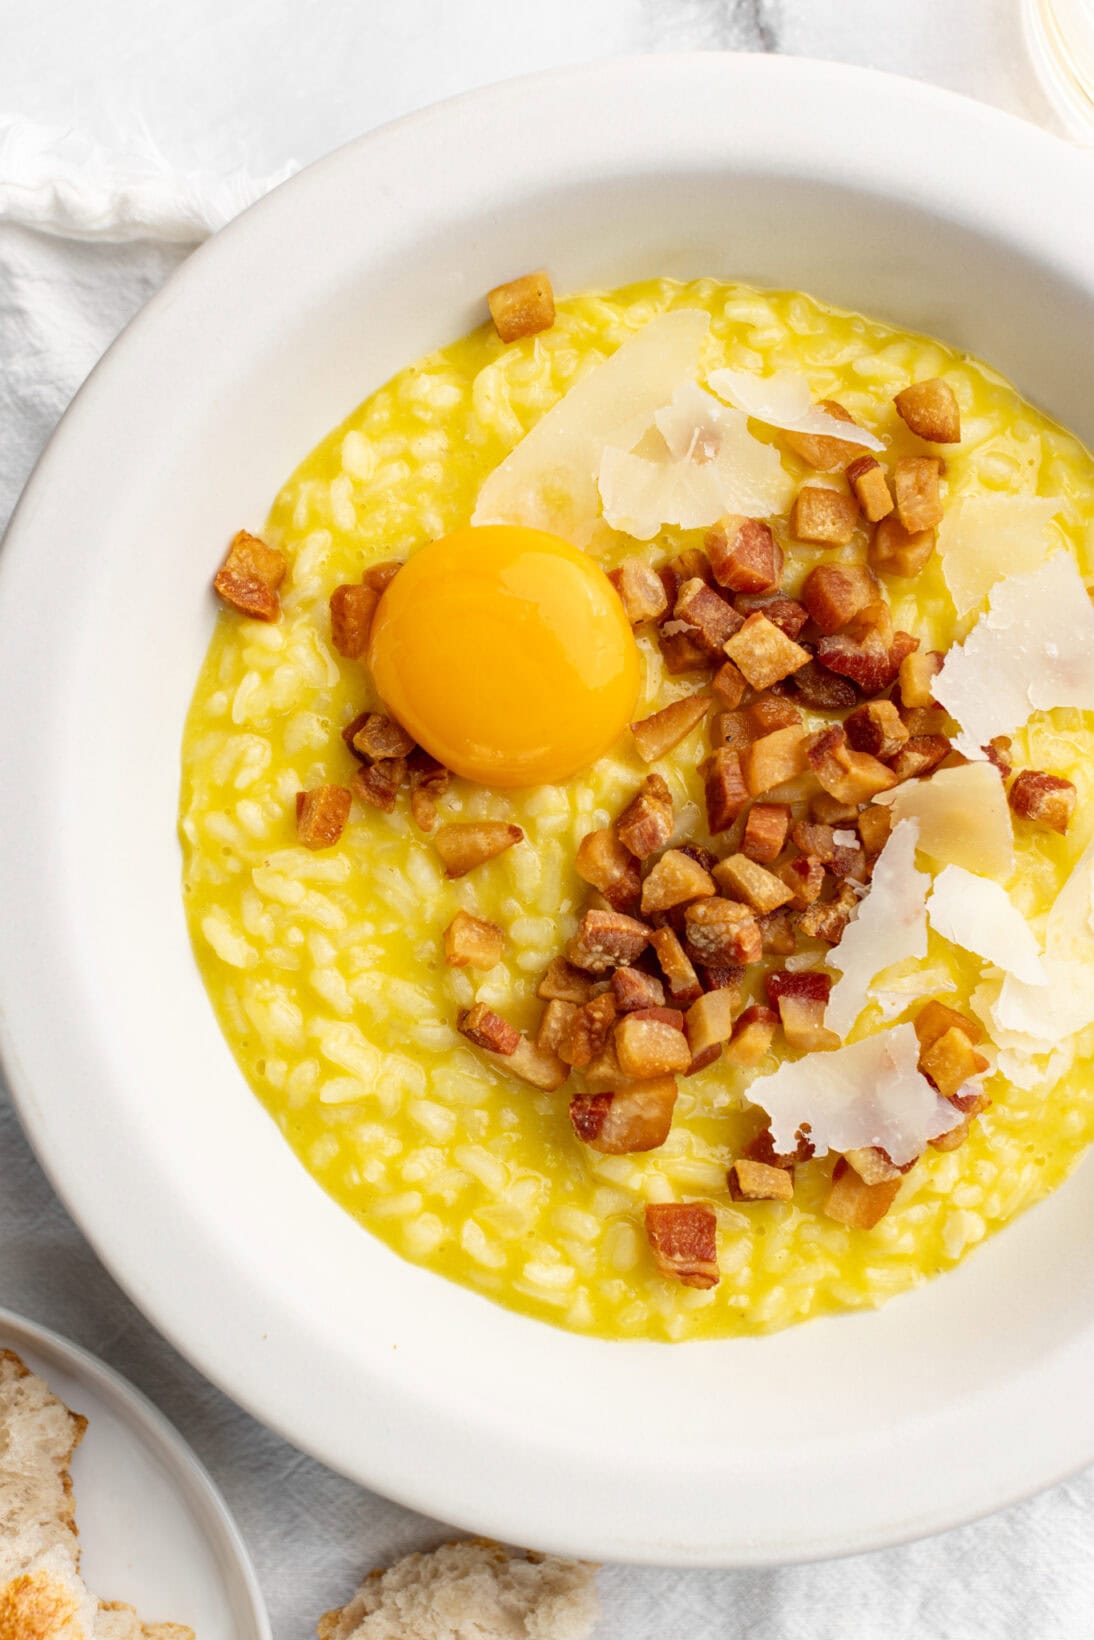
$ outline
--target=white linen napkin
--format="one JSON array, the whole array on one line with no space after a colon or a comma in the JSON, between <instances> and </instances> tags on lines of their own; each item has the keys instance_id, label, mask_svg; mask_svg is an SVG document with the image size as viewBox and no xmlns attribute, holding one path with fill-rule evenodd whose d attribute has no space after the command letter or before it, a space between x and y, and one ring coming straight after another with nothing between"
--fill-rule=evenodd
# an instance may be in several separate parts
<instances>
[{"instance_id":1,"label":"white linen napkin","mask_svg":"<svg viewBox=\"0 0 1094 1640\"><path fill-rule=\"evenodd\" d=\"M255 1423L183 1362L122 1295L53 1195L23 1139L5 1090L0 1086L0 1303L52 1326L103 1356L150 1395L176 1424L219 1480L255 1558L277 1640L306 1640L323 1610L344 1600L366 1570L450 1536L450 1530L341 1480ZM1094 1474L1088 1474L994 1518L909 1547L843 1561L771 1571L687 1572L607 1566L599 1574L604 1610L596 1640L1088 1640L1094 1632ZM0 531L41 448L73 393L124 324L203 237L279 179L171 177L152 147L110 159L73 137L0 120Z\"/></svg>"}]
</instances>

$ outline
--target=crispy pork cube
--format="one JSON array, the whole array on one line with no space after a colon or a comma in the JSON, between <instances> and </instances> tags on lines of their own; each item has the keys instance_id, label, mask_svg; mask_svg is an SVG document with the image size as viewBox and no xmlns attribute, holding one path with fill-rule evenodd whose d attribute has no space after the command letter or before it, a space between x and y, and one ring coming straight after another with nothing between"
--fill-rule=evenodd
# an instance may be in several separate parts
<instances>
[{"instance_id":1,"label":"crispy pork cube","mask_svg":"<svg viewBox=\"0 0 1094 1640\"><path fill-rule=\"evenodd\" d=\"M556 999L547 1002L540 1019L535 1040L536 1048L541 1052L560 1057L560 1049L569 1039L572 1021L577 1009L576 1004Z\"/></svg>"},{"instance_id":2,"label":"crispy pork cube","mask_svg":"<svg viewBox=\"0 0 1094 1640\"><path fill-rule=\"evenodd\" d=\"M828 472L842 471L863 452L861 445L829 435L783 431L782 439L799 457L816 470ZM836 419L855 425L854 419L841 404L832 400L821 400L818 405Z\"/></svg>"},{"instance_id":3,"label":"crispy pork cube","mask_svg":"<svg viewBox=\"0 0 1094 1640\"><path fill-rule=\"evenodd\" d=\"M615 1054L614 1043L610 1035L602 1051L582 1070L586 1092L592 1093L613 1091L626 1083L626 1079L623 1074Z\"/></svg>"},{"instance_id":4,"label":"crispy pork cube","mask_svg":"<svg viewBox=\"0 0 1094 1640\"><path fill-rule=\"evenodd\" d=\"M952 749L952 743L947 737L938 735L915 735L910 737L889 761L889 767L898 782L927 774L941 763Z\"/></svg>"},{"instance_id":5,"label":"crispy pork cube","mask_svg":"<svg viewBox=\"0 0 1094 1640\"><path fill-rule=\"evenodd\" d=\"M839 828L854 827L857 821L858 805L843 802L822 791L814 794L810 799L809 812L811 820L816 823Z\"/></svg>"},{"instance_id":6,"label":"crispy pork cube","mask_svg":"<svg viewBox=\"0 0 1094 1640\"><path fill-rule=\"evenodd\" d=\"M537 988L537 997L546 1000L560 1000L579 1005L589 999L591 982L589 976L575 967L562 957L555 957L548 966Z\"/></svg>"},{"instance_id":7,"label":"crispy pork cube","mask_svg":"<svg viewBox=\"0 0 1094 1640\"><path fill-rule=\"evenodd\" d=\"M823 637L817 645L816 658L821 665L849 679L866 694L877 694L894 682L903 659L919 642L906 633L898 632L887 635L882 630L865 626L858 635L850 631Z\"/></svg>"},{"instance_id":8,"label":"crispy pork cube","mask_svg":"<svg viewBox=\"0 0 1094 1640\"><path fill-rule=\"evenodd\" d=\"M793 891L779 878L740 851L729 856L715 867L714 879L722 893L732 895L746 903L759 914L764 915L788 903L793 898Z\"/></svg>"},{"instance_id":9,"label":"crispy pork cube","mask_svg":"<svg viewBox=\"0 0 1094 1640\"><path fill-rule=\"evenodd\" d=\"M353 795L368 805L387 813L393 813L398 792L407 779L407 759L399 757L380 760L359 768L352 779L351 788Z\"/></svg>"},{"instance_id":10,"label":"crispy pork cube","mask_svg":"<svg viewBox=\"0 0 1094 1640\"><path fill-rule=\"evenodd\" d=\"M722 1044L730 1039L733 1033L734 1014L739 1002L739 987L729 986L709 991L695 1001L687 1011L685 1028L693 1060L707 1054L712 1047L719 1051Z\"/></svg>"},{"instance_id":11,"label":"crispy pork cube","mask_svg":"<svg viewBox=\"0 0 1094 1640\"><path fill-rule=\"evenodd\" d=\"M858 897L850 884L843 884L834 900L826 902L818 900L798 914L798 929L804 937L819 939L831 945L838 944L858 905Z\"/></svg>"},{"instance_id":12,"label":"crispy pork cube","mask_svg":"<svg viewBox=\"0 0 1094 1640\"><path fill-rule=\"evenodd\" d=\"M814 661L810 661L782 685L792 699L815 711L845 711L854 706L859 698L857 688L847 680L834 674Z\"/></svg>"},{"instance_id":13,"label":"crispy pork cube","mask_svg":"<svg viewBox=\"0 0 1094 1640\"><path fill-rule=\"evenodd\" d=\"M758 917L761 933L763 954L787 956L793 953L797 947L797 936L796 921L792 909L787 905Z\"/></svg>"},{"instance_id":14,"label":"crispy pork cube","mask_svg":"<svg viewBox=\"0 0 1094 1640\"><path fill-rule=\"evenodd\" d=\"M472 1007L462 1010L458 1019L458 1031L478 1047L503 1056L509 1056L514 1053L521 1039L520 1031L483 1003L476 1003Z\"/></svg>"},{"instance_id":15,"label":"crispy pork cube","mask_svg":"<svg viewBox=\"0 0 1094 1640\"><path fill-rule=\"evenodd\" d=\"M779 876L791 892L790 907L795 910L803 910L817 901L823 889L825 878L825 868L821 860L813 854L799 854L779 867Z\"/></svg>"},{"instance_id":16,"label":"crispy pork cube","mask_svg":"<svg viewBox=\"0 0 1094 1640\"><path fill-rule=\"evenodd\" d=\"M791 973L784 970L767 974L766 986L770 1003L777 1009L787 1041L793 1049L804 1052L833 1049L839 1046L840 1038L824 1026L824 1017L832 984L828 976L817 971Z\"/></svg>"},{"instance_id":17,"label":"crispy pork cube","mask_svg":"<svg viewBox=\"0 0 1094 1640\"><path fill-rule=\"evenodd\" d=\"M1041 771L1023 770L1014 780L1009 793L1009 805L1020 817L1045 826L1061 834L1066 834L1077 802L1077 789L1070 781Z\"/></svg>"},{"instance_id":18,"label":"crispy pork cube","mask_svg":"<svg viewBox=\"0 0 1094 1640\"><path fill-rule=\"evenodd\" d=\"M804 746L808 737L803 726L792 725L762 737L744 749L740 756L740 768L748 794L752 796L760 796L795 778L806 766Z\"/></svg>"},{"instance_id":19,"label":"crispy pork cube","mask_svg":"<svg viewBox=\"0 0 1094 1640\"><path fill-rule=\"evenodd\" d=\"M919 1011L913 1023L921 1049L928 1049L951 1028L962 1030L974 1046L983 1041L983 1031L974 1019L936 1000L932 1000L925 1004Z\"/></svg>"},{"instance_id":20,"label":"crispy pork cube","mask_svg":"<svg viewBox=\"0 0 1094 1640\"><path fill-rule=\"evenodd\" d=\"M927 735L944 734L952 721L941 706L919 707L900 706L901 719L910 737Z\"/></svg>"},{"instance_id":21,"label":"crispy pork cube","mask_svg":"<svg viewBox=\"0 0 1094 1640\"><path fill-rule=\"evenodd\" d=\"M998 771L1004 781L1009 777L1012 771L1011 753L1012 739L1007 736L996 736L982 748L986 758Z\"/></svg>"},{"instance_id":22,"label":"crispy pork cube","mask_svg":"<svg viewBox=\"0 0 1094 1640\"><path fill-rule=\"evenodd\" d=\"M808 613L824 635L836 633L878 598L878 583L869 569L859 564L820 564L809 571L802 588L801 600Z\"/></svg>"},{"instance_id":23,"label":"crispy pork cube","mask_svg":"<svg viewBox=\"0 0 1094 1640\"><path fill-rule=\"evenodd\" d=\"M804 854L815 856L827 866L834 860L836 847L833 823L813 820L799 819L793 823L791 830L791 841Z\"/></svg>"},{"instance_id":24,"label":"crispy pork cube","mask_svg":"<svg viewBox=\"0 0 1094 1640\"><path fill-rule=\"evenodd\" d=\"M695 672L709 672L715 660L698 642L698 632L674 620L663 622L658 629L657 637L666 671L675 677Z\"/></svg>"},{"instance_id":25,"label":"crispy pork cube","mask_svg":"<svg viewBox=\"0 0 1094 1640\"><path fill-rule=\"evenodd\" d=\"M869 855L879 854L888 839L892 828L892 811L887 805L871 804L860 811L857 823L859 833L863 846Z\"/></svg>"},{"instance_id":26,"label":"crispy pork cube","mask_svg":"<svg viewBox=\"0 0 1094 1640\"><path fill-rule=\"evenodd\" d=\"M691 1061L691 1050L683 1030L666 1018L650 1017L660 1013L671 1014L673 1010L636 1010L626 1014L616 1023L613 1034L616 1054L625 1077L635 1080L648 1080L687 1071Z\"/></svg>"},{"instance_id":27,"label":"crispy pork cube","mask_svg":"<svg viewBox=\"0 0 1094 1640\"><path fill-rule=\"evenodd\" d=\"M361 584L345 584L335 588L329 600L332 644L339 653L348 659L362 659L367 651L373 616L379 600L379 593Z\"/></svg>"},{"instance_id":28,"label":"crispy pork cube","mask_svg":"<svg viewBox=\"0 0 1094 1640\"><path fill-rule=\"evenodd\" d=\"M898 675L901 700L902 705L909 708L928 708L934 705L932 690L934 680L941 670L945 656L939 651L916 651L906 656L901 662Z\"/></svg>"},{"instance_id":29,"label":"crispy pork cube","mask_svg":"<svg viewBox=\"0 0 1094 1640\"><path fill-rule=\"evenodd\" d=\"M768 525L762 521L729 514L712 528L705 539L706 550L715 579L722 586L735 592L756 593L771 591L778 587L783 572L783 554Z\"/></svg>"},{"instance_id":30,"label":"crispy pork cube","mask_svg":"<svg viewBox=\"0 0 1094 1640\"><path fill-rule=\"evenodd\" d=\"M773 694L766 693L761 695L744 709L744 718L751 732L750 738L757 738L781 728L803 724L801 710L790 701Z\"/></svg>"},{"instance_id":31,"label":"crispy pork cube","mask_svg":"<svg viewBox=\"0 0 1094 1640\"><path fill-rule=\"evenodd\" d=\"M693 959L703 963L743 965L759 960L762 953L762 940L760 928L752 911L741 903L720 897L702 899L689 906L685 914L685 929L688 950Z\"/></svg>"},{"instance_id":32,"label":"crispy pork cube","mask_svg":"<svg viewBox=\"0 0 1094 1640\"><path fill-rule=\"evenodd\" d=\"M501 959L505 943L505 934L497 924L474 916L459 909L444 932L444 956L447 965L460 968L469 967L484 971L493 968Z\"/></svg>"},{"instance_id":33,"label":"crispy pork cube","mask_svg":"<svg viewBox=\"0 0 1094 1640\"><path fill-rule=\"evenodd\" d=\"M793 1198L794 1186L792 1170L769 1165L742 1157L737 1159L728 1170L727 1181L731 1198L736 1201L760 1201L765 1200L788 1201Z\"/></svg>"},{"instance_id":34,"label":"crispy pork cube","mask_svg":"<svg viewBox=\"0 0 1094 1640\"><path fill-rule=\"evenodd\" d=\"M734 599L734 605L743 618L753 613L762 613L789 638L796 639L809 620L808 612L797 600L781 596L765 594L737 594Z\"/></svg>"},{"instance_id":35,"label":"crispy pork cube","mask_svg":"<svg viewBox=\"0 0 1094 1640\"><path fill-rule=\"evenodd\" d=\"M759 1005L752 1005L743 1011L735 1023L732 1038L723 1053L723 1058L738 1068L752 1068L770 1052L778 1023L778 1016L772 1009Z\"/></svg>"},{"instance_id":36,"label":"crispy pork cube","mask_svg":"<svg viewBox=\"0 0 1094 1640\"><path fill-rule=\"evenodd\" d=\"M789 807L783 804L755 803L749 811L741 844L741 852L750 859L762 865L768 865L776 859L785 845L790 823L791 815Z\"/></svg>"},{"instance_id":37,"label":"crispy pork cube","mask_svg":"<svg viewBox=\"0 0 1094 1640\"><path fill-rule=\"evenodd\" d=\"M619 595L628 619L632 625L637 626L652 620L658 620L668 610L668 599L663 581L656 571L640 558L631 557L624 560L609 576Z\"/></svg>"},{"instance_id":38,"label":"crispy pork cube","mask_svg":"<svg viewBox=\"0 0 1094 1640\"><path fill-rule=\"evenodd\" d=\"M575 867L579 876L600 892L614 909L629 912L636 908L641 890L641 877L639 863L621 841L613 829L606 828L586 834L578 847L575 858Z\"/></svg>"},{"instance_id":39,"label":"crispy pork cube","mask_svg":"<svg viewBox=\"0 0 1094 1640\"><path fill-rule=\"evenodd\" d=\"M281 610L278 589L286 576L288 565L285 555L246 531L239 531L233 538L225 558L214 579L214 589L223 601L245 616L267 622L278 620Z\"/></svg>"},{"instance_id":40,"label":"crispy pork cube","mask_svg":"<svg viewBox=\"0 0 1094 1640\"><path fill-rule=\"evenodd\" d=\"M762 690L788 676L811 659L809 652L788 637L763 614L757 612L749 616L742 626L725 644L725 654L734 662L752 689Z\"/></svg>"},{"instance_id":41,"label":"crispy pork cube","mask_svg":"<svg viewBox=\"0 0 1094 1640\"><path fill-rule=\"evenodd\" d=\"M675 1279L688 1286L705 1289L715 1286L720 1278L717 1261L716 1216L713 1206L707 1203L648 1203L645 1208L645 1227L652 1255L661 1274Z\"/></svg>"},{"instance_id":42,"label":"crispy pork cube","mask_svg":"<svg viewBox=\"0 0 1094 1640\"><path fill-rule=\"evenodd\" d=\"M740 671L733 662L727 659L723 663L713 678L710 685L716 704L732 710L740 705L748 688L746 682Z\"/></svg>"},{"instance_id":43,"label":"crispy pork cube","mask_svg":"<svg viewBox=\"0 0 1094 1640\"><path fill-rule=\"evenodd\" d=\"M943 512L939 489L940 462L934 457L905 457L898 460L894 468L893 479L896 511L900 522L910 535L917 535L933 529L942 520Z\"/></svg>"},{"instance_id":44,"label":"crispy pork cube","mask_svg":"<svg viewBox=\"0 0 1094 1640\"><path fill-rule=\"evenodd\" d=\"M875 1146L857 1147L846 1152L844 1158L866 1185L874 1185L887 1182L900 1178L906 1169L896 1167L883 1149Z\"/></svg>"},{"instance_id":45,"label":"crispy pork cube","mask_svg":"<svg viewBox=\"0 0 1094 1640\"><path fill-rule=\"evenodd\" d=\"M313 851L331 847L340 839L349 817L351 805L351 793L347 788L337 785L324 785L296 795L297 834L299 842Z\"/></svg>"},{"instance_id":46,"label":"crispy pork cube","mask_svg":"<svg viewBox=\"0 0 1094 1640\"><path fill-rule=\"evenodd\" d=\"M611 1036L617 1015L614 994L605 992L591 998L572 1013L558 1049L559 1056L567 1064L577 1068L587 1067L603 1052Z\"/></svg>"},{"instance_id":47,"label":"crispy pork cube","mask_svg":"<svg viewBox=\"0 0 1094 1640\"><path fill-rule=\"evenodd\" d=\"M791 533L797 540L828 545L845 545L852 540L859 518L859 504L855 497L817 484L806 484L799 490L793 506L790 522Z\"/></svg>"},{"instance_id":48,"label":"crispy pork cube","mask_svg":"<svg viewBox=\"0 0 1094 1640\"><path fill-rule=\"evenodd\" d=\"M666 851L646 876L641 892L641 913L646 918L715 893L714 882L709 872L699 863L677 848Z\"/></svg>"},{"instance_id":49,"label":"crispy pork cube","mask_svg":"<svg viewBox=\"0 0 1094 1640\"><path fill-rule=\"evenodd\" d=\"M413 821L423 832L433 832L437 817L437 800L447 790L451 780L451 772L418 746L407 760L411 787L410 805Z\"/></svg>"},{"instance_id":50,"label":"crispy pork cube","mask_svg":"<svg viewBox=\"0 0 1094 1640\"><path fill-rule=\"evenodd\" d=\"M933 527L912 532L894 515L881 521L876 528L868 550L869 564L873 570L900 578L912 578L919 574L935 551L936 535Z\"/></svg>"},{"instance_id":51,"label":"crispy pork cube","mask_svg":"<svg viewBox=\"0 0 1094 1640\"><path fill-rule=\"evenodd\" d=\"M673 612L675 619L685 622L690 630L689 637L710 655L720 658L723 646L727 639L743 625L743 618L728 600L698 577L683 582L677 595Z\"/></svg>"},{"instance_id":52,"label":"crispy pork cube","mask_svg":"<svg viewBox=\"0 0 1094 1640\"><path fill-rule=\"evenodd\" d=\"M589 1096L578 1096L570 1101L570 1118L576 1135L593 1149L606 1154L631 1154L659 1148L665 1141L670 1130L678 1090L673 1076L649 1079L631 1086Z\"/></svg>"},{"instance_id":53,"label":"crispy pork cube","mask_svg":"<svg viewBox=\"0 0 1094 1640\"><path fill-rule=\"evenodd\" d=\"M681 552L664 567L661 573L666 577L666 586L671 588L668 597L670 606L674 605L676 594L685 581L696 578L703 580L710 586L714 586L714 577L711 563L704 551L697 548L688 548Z\"/></svg>"},{"instance_id":54,"label":"crispy pork cube","mask_svg":"<svg viewBox=\"0 0 1094 1640\"><path fill-rule=\"evenodd\" d=\"M554 325L555 307L552 285L546 270L540 269L498 286L488 292L487 301L497 333L503 342L507 343L542 332Z\"/></svg>"},{"instance_id":55,"label":"crispy pork cube","mask_svg":"<svg viewBox=\"0 0 1094 1640\"><path fill-rule=\"evenodd\" d=\"M663 985L655 976L636 968L627 967L616 970L611 977L611 988L617 1011L623 1013L642 1008L660 1007L665 1005L665 994Z\"/></svg>"},{"instance_id":56,"label":"crispy pork cube","mask_svg":"<svg viewBox=\"0 0 1094 1640\"><path fill-rule=\"evenodd\" d=\"M840 801L851 803L864 803L898 783L898 777L876 758L869 754L852 750L848 745L846 733L841 726L834 725L807 738L804 750L809 766L824 789Z\"/></svg>"},{"instance_id":57,"label":"crispy pork cube","mask_svg":"<svg viewBox=\"0 0 1094 1640\"><path fill-rule=\"evenodd\" d=\"M755 738L745 709L718 713L713 717L711 727L711 742L714 749L725 747L738 753Z\"/></svg>"},{"instance_id":58,"label":"crispy pork cube","mask_svg":"<svg viewBox=\"0 0 1094 1640\"><path fill-rule=\"evenodd\" d=\"M665 845L671 837L675 826L674 806L668 786L659 774L652 773L646 776L635 797L615 822L615 830L621 842L638 860L644 860Z\"/></svg>"},{"instance_id":59,"label":"crispy pork cube","mask_svg":"<svg viewBox=\"0 0 1094 1640\"><path fill-rule=\"evenodd\" d=\"M650 941L661 968L671 999L681 1007L687 1007L703 992L696 970L673 929L667 926L653 931Z\"/></svg>"},{"instance_id":60,"label":"crispy pork cube","mask_svg":"<svg viewBox=\"0 0 1094 1640\"><path fill-rule=\"evenodd\" d=\"M631 726L639 756L647 763L655 762L678 744L703 718L710 707L711 697L705 691L683 697L642 720L635 722Z\"/></svg>"},{"instance_id":61,"label":"crispy pork cube","mask_svg":"<svg viewBox=\"0 0 1094 1640\"><path fill-rule=\"evenodd\" d=\"M458 878L499 855L524 839L522 829L514 824L497 821L463 821L444 824L434 834L434 843L445 867L446 876L451 879Z\"/></svg>"},{"instance_id":62,"label":"crispy pork cube","mask_svg":"<svg viewBox=\"0 0 1094 1640\"><path fill-rule=\"evenodd\" d=\"M825 1215L846 1227L864 1230L871 1230L890 1209L899 1191L901 1183L901 1177L871 1185L865 1183L854 1169L842 1157L837 1161L832 1178L832 1183L824 1208Z\"/></svg>"},{"instance_id":63,"label":"crispy pork cube","mask_svg":"<svg viewBox=\"0 0 1094 1640\"><path fill-rule=\"evenodd\" d=\"M868 523L876 523L891 513L894 505L884 471L877 460L872 455L862 455L846 468L846 476Z\"/></svg>"},{"instance_id":64,"label":"crispy pork cube","mask_svg":"<svg viewBox=\"0 0 1094 1640\"><path fill-rule=\"evenodd\" d=\"M967 1033L957 1024L946 1029L929 1047L921 1047L918 1064L920 1070L936 1087L944 1097L950 1097L959 1092L963 1085L989 1067L986 1058L976 1051Z\"/></svg>"},{"instance_id":65,"label":"crispy pork cube","mask_svg":"<svg viewBox=\"0 0 1094 1640\"><path fill-rule=\"evenodd\" d=\"M363 717L352 738L351 747L359 757L368 762L375 762L391 758L406 757L414 750L416 744L412 736L393 719L380 712L367 712Z\"/></svg>"},{"instance_id":66,"label":"crispy pork cube","mask_svg":"<svg viewBox=\"0 0 1094 1640\"><path fill-rule=\"evenodd\" d=\"M576 933L570 941L566 953L567 959L575 966L593 974L607 973L615 967L631 966L650 942L651 930L643 923L623 914L608 910L591 909L584 914Z\"/></svg>"},{"instance_id":67,"label":"crispy pork cube","mask_svg":"<svg viewBox=\"0 0 1094 1640\"><path fill-rule=\"evenodd\" d=\"M729 829L749 800L749 789L743 778L741 760L737 752L727 747L718 747L702 765L708 826L711 837Z\"/></svg>"},{"instance_id":68,"label":"crispy pork cube","mask_svg":"<svg viewBox=\"0 0 1094 1640\"><path fill-rule=\"evenodd\" d=\"M885 699L865 703L849 714L843 724L850 746L856 751L868 753L883 761L895 755L909 738L909 730L892 701Z\"/></svg>"},{"instance_id":69,"label":"crispy pork cube","mask_svg":"<svg viewBox=\"0 0 1094 1640\"><path fill-rule=\"evenodd\" d=\"M939 443L957 443L961 440L960 414L956 397L950 385L942 378L933 378L909 386L896 394L893 401L900 417L914 434L930 442Z\"/></svg>"},{"instance_id":70,"label":"crispy pork cube","mask_svg":"<svg viewBox=\"0 0 1094 1640\"><path fill-rule=\"evenodd\" d=\"M507 1070L532 1086L543 1091L553 1092L563 1085L569 1075L569 1067L554 1053L541 1048L526 1037L522 1035L512 1053L503 1058L500 1062Z\"/></svg>"},{"instance_id":71,"label":"crispy pork cube","mask_svg":"<svg viewBox=\"0 0 1094 1640\"><path fill-rule=\"evenodd\" d=\"M403 566L403 560L392 559L381 561L369 567L362 576L362 584L382 595Z\"/></svg>"}]
</instances>

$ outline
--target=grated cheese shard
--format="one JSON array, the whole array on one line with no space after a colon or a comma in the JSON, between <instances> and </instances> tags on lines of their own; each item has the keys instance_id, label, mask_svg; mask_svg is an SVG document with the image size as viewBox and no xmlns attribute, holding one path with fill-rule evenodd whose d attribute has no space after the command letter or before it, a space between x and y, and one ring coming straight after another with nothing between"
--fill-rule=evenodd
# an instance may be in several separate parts
<instances>
[{"instance_id":1,"label":"grated cheese shard","mask_svg":"<svg viewBox=\"0 0 1094 1640\"><path fill-rule=\"evenodd\" d=\"M1039 945L1025 918L999 884L955 865L948 865L935 881L928 906L930 924L941 937L975 954L1029 985L1043 987L1047 982Z\"/></svg>"},{"instance_id":2,"label":"grated cheese shard","mask_svg":"<svg viewBox=\"0 0 1094 1640\"><path fill-rule=\"evenodd\" d=\"M960 618L977 608L1002 577L1032 572L1045 562L1049 548L1049 524L1062 505L1058 500L1040 497L998 494L960 498L951 503L938 529L937 546L946 583Z\"/></svg>"},{"instance_id":3,"label":"grated cheese shard","mask_svg":"<svg viewBox=\"0 0 1094 1640\"><path fill-rule=\"evenodd\" d=\"M931 879L914 866L919 829L917 821L905 819L898 822L878 857L868 894L859 904L838 945L834 946L827 959L828 965L839 970L841 976L831 992L823 1023L844 1039L869 999L871 984L877 974L908 958L923 958L927 951L926 897Z\"/></svg>"},{"instance_id":4,"label":"grated cheese shard","mask_svg":"<svg viewBox=\"0 0 1094 1640\"><path fill-rule=\"evenodd\" d=\"M935 699L958 721L962 731L955 741L956 749L971 758L983 758L983 747L997 736L1014 734L1036 710L1067 707L1094 711L1094 607L1074 561L1067 552L1057 552L1032 574L1009 576L995 587L988 607L960 647L952 647L932 687Z\"/></svg>"},{"instance_id":5,"label":"grated cheese shard","mask_svg":"<svg viewBox=\"0 0 1094 1640\"><path fill-rule=\"evenodd\" d=\"M883 1148L897 1167L916 1159L929 1141L960 1123L960 1113L931 1086L918 1070L919 1045L913 1024L905 1023L833 1051L811 1053L751 1082L748 1097L769 1113L773 1148L780 1153L794 1153L799 1131L804 1129L816 1155L873 1146Z\"/></svg>"},{"instance_id":6,"label":"grated cheese shard","mask_svg":"<svg viewBox=\"0 0 1094 1640\"><path fill-rule=\"evenodd\" d=\"M655 412L670 402L677 388L697 375L702 346L709 330L709 315L696 309L678 309L658 316L626 340L609 358L589 371L538 421L483 483L472 519L472 524L511 523L552 531L583 547L589 541L598 517L597 475L602 451L611 431L629 424L648 425Z\"/></svg>"},{"instance_id":7,"label":"grated cheese shard","mask_svg":"<svg viewBox=\"0 0 1094 1640\"><path fill-rule=\"evenodd\" d=\"M992 879L1006 879L1014 870L1013 827L1003 784L994 766L984 761L936 771L929 779L913 779L878 795L873 801L891 807L894 823L913 818L919 822L918 848L940 864L953 864Z\"/></svg>"},{"instance_id":8,"label":"grated cheese shard","mask_svg":"<svg viewBox=\"0 0 1094 1640\"><path fill-rule=\"evenodd\" d=\"M845 443L858 444L869 450L880 451L885 447L882 440L862 427L838 419L815 403L807 379L797 371L785 369L765 377L746 371L724 368L712 372L708 378L709 387L746 416L781 430L836 438Z\"/></svg>"},{"instance_id":9,"label":"grated cheese shard","mask_svg":"<svg viewBox=\"0 0 1094 1640\"><path fill-rule=\"evenodd\" d=\"M1047 1054L1063 1040L1094 1024L1094 839L1074 867L1047 917L1042 965L1047 983L1035 985L1008 971L1001 980L980 987L973 1004L1001 1047L1029 1054Z\"/></svg>"}]
</instances>

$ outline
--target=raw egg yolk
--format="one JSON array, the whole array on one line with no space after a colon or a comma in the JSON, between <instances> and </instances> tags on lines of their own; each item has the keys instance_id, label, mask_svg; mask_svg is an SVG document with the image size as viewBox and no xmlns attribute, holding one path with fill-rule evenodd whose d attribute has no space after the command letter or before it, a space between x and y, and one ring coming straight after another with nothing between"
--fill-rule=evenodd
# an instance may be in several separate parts
<instances>
[{"instance_id":1,"label":"raw egg yolk","mask_svg":"<svg viewBox=\"0 0 1094 1640\"><path fill-rule=\"evenodd\" d=\"M638 691L639 661L634 637L616 592L602 569L569 543L549 533L505 525L464 527L423 547L413 555L385 590L372 625L369 659L377 690L394 716L430 754L459 775L489 786L512 787L561 782L592 763L616 740L633 714Z\"/></svg>"}]
</instances>

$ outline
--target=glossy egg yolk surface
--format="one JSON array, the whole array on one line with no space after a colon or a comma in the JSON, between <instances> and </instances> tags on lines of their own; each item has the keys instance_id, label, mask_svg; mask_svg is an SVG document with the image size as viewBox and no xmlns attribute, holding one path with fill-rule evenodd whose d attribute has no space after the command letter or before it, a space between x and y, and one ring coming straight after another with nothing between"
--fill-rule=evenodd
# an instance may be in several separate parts
<instances>
[{"instance_id":1,"label":"glossy egg yolk surface","mask_svg":"<svg viewBox=\"0 0 1094 1640\"><path fill-rule=\"evenodd\" d=\"M560 782L593 763L618 737L633 714L640 680L637 647L619 598L604 572L584 554L553 534L511 526L493 525L462 528L415 552L386 590L373 622L369 659L377 690L392 713L429 753L461 776L486 785L512 787Z\"/></svg>"}]
</instances>

